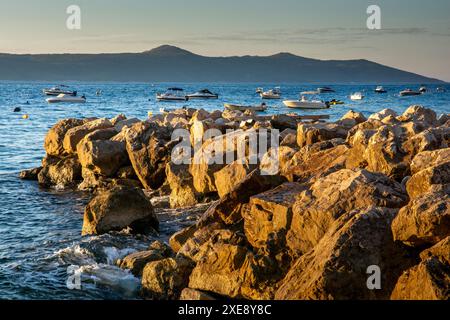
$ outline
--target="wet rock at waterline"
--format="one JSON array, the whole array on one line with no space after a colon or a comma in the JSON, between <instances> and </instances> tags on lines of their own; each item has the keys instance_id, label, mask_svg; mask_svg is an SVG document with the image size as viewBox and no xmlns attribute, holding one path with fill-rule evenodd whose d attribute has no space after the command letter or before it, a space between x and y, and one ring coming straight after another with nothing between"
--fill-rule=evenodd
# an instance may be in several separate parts
<instances>
[{"instance_id":1,"label":"wet rock at waterline","mask_svg":"<svg viewBox=\"0 0 450 320\"><path fill-rule=\"evenodd\" d=\"M120 231L125 228L130 228L132 233L147 233L158 229L159 223L150 201L140 189L120 186L112 189L101 192L92 199L85 209L82 233L83 235L100 234L112 231Z\"/></svg>"}]
</instances>

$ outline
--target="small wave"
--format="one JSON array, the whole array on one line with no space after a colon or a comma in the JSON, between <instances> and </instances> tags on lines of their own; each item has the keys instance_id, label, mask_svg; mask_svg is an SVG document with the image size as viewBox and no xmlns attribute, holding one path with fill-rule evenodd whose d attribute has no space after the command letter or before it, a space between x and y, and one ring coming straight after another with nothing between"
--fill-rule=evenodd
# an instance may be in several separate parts
<instances>
[{"instance_id":1,"label":"small wave","mask_svg":"<svg viewBox=\"0 0 450 320\"><path fill-rule=\"evenodd\" d=\"M130 297L134 297L137 295L140 288L140 280L133 275L130 271L121 269L112 265L100 264L84 265L74 271L81 275L81 285L84 290L94 289L98 286L105 286L114 291L119 291L125 296Z\"/></svg>"}]
</instances>

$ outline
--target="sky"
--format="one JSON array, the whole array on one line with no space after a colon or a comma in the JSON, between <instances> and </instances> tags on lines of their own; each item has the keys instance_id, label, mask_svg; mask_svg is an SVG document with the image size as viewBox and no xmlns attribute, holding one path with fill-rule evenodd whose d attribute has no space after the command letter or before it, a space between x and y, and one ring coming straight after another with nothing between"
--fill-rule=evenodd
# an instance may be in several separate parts
<instances>
[{"instance_id":1,"label":"sky","mask_svg":"<svg viewBox=\"0 0 450 320\"><path fill-rule=\"evenodd\" d=\"M196 53L208 56L267 55L284 52L317 59L366 59L450 82L450 0L320 0L168 0L0 0L0 53L63 53L142 52L164 44L175 45ZM69 5L78 5L81 10L81 30L69 30L66 26L67 15L66 10ZM366 25L368 16L366 12L368 5L378 5L381 10L381 30L369 30Z\"/></svg>"}]
</instances>

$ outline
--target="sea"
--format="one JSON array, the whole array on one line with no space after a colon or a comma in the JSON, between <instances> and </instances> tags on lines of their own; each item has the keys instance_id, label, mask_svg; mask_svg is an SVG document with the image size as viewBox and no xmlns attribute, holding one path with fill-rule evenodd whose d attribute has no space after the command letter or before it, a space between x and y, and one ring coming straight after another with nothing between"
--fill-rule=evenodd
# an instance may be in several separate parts
<instances>
[{"instance_id":1,"label":"sea","mask_svg":"<svg viewBox=\"0 0 450 320\"><path fill-rule=\"evenodd\" d=\"M84 104L48 104L41 90L61 84L42 82L4 82L0 83L0 299L139 299L140 281L129 272L118 268L115 264L117 260L135 251L144 250L155 240L166 241L172 233L189 224L195 217L182 210L158 210L161 226L159 234L145 236L134 236L123 232L82 238L81 233L84 206L89 202L89 194L72 191L40 188L36 182L19 180L18 175L21 170L39 166L45 154L43 146L45 134L57 121L65 118L104 117L111 118L121 113L129 117L146 118L149 112L156 114L163 108L175 108L185 106L210 110L222 109L225 102L250 105L261 104L261 99L254 90L259 87L266 89L280 87L284 99L299 99L299 92L315 90L317 85L306 84L258 83L129 83L67 82L61 83L77 90L78 95L85 95L88 101ZM367 116L388 107L400 114L411 105L422 105L435 110L437 114L450 113L450 85L427 85L428 92L420 96L400 97L399 92L406 88L418 90L421 84L397 85L385 85L386 94L375 94L375 85L349 84L331 85L336 92L320 95L323 100L339 99L346 103L323 110L295 110L299 115L322 114L329 115L331 120L337 120L350 110L359 111ZM157 92L163 92L169 87L180 87L191 93L206 88L220 95L218 100L195 100L179 103L157 102L155 96ZM273 114L294 112L284 107L281 100L267 100L268 109L265 114ZM361 101L351 101L349 95L355 92L362 92L366 98ZM72 287L74 276L79 276L81 286ZM437 87L444 87L447 92L437 92ZM15 108L20 108L20 112L13 112Z\"/></svg>"}]
</instances>

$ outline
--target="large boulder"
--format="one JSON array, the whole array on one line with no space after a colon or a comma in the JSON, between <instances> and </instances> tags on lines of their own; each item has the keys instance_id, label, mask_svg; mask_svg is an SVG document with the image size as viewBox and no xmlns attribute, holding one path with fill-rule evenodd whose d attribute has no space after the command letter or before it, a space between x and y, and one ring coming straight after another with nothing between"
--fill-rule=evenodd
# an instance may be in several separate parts
<instances>
[{"instance_id":1,"label":"large boulder","mask_svg":"<svg viewBox=\"0 0 450 320\"><path fill-rule=\"evenodd\" d=\"M397 116L396 112L391 109L389 109L388 108L380 111L369 116L369 120L376 120L381 121L386 118L389 117L397 117Z\"/></svg>"},{"instance_id":2,"label":"large boulder","mask_svg":"<svg viewBox=\"0 0 450 320\"><path fill-rule=\"evenodd\" d=\"M357 300L388 299L398 277L404 269L410 265L405 252L393 242L390 226L397 210L385 208L372 207L370 208L358 209L343 215L335 221L330 229L314 248L302 256L292 265L291 269L282 281L276 293L275 298L281 300L303 300L307 299L318 300ZM373 266L378 269L382 287L375 289L370 289L368 285Z\"/></svg>"},{"instance_id":3,"label":"large boulder","mask_svg":"<svg viewBox=\"0 0 450 320\"><path fill-rule=\"evenodd\" d=\"M41 185L48 187L55 186L63 188L68 187L74 187L82 179L81 174L82 168L80 162L76 156L70 156L57 160L43 167L40 171L38 175L38 180Z\"/></svg>"},{"instance_id":4,"label":"large boulder","mask_svg":"<svg viewBox=\"0 0 450 320\"><path fill-rule=\"evenodd\" d=\"M414 106L411 106L400 116L398 118L400 121L405 122L411 121L414 122L422 122L427 125L429 126L433 126L437 125L437 116L435 112L431 109L427 108L425 108L422 106L416 105L412 105Z\"/></svg>"},{"instance_id":5,"label":"large boulder","mask_svg":"<svg viewBox=\"0 0 450 320\"><path fill-rule=\"evenodd\" d=\"M399 240L410 246L419 247L426 245L433 245L450 235L450 197L448 192L442 192L427 193L417 198L412 199L408 205L402 208L392 224L392 229L395 240Z\"/></svg>"},{"instance_id":6,"label":"large boulder","mask_svg":"<svg viewBox=\"0 0 450 320\"><path fill-rule=\"evenodd\" d=\"M19 178L23 180L28 180L37 181L38 179L39 172L41 171L43 167L39 167L31 169L21 171L19 174Z\"/></svg>"},{"instance_id":7,"label":"large boulder","mask_svg":"<svg viewBox=\"0 0 450 320\"><path fill-rule=\"evenodd\" d=\"M450 159L446 159L448 161L436 164L431 164L431 166L418 172L411 177L406 184L406 187L408 194L411 198L415 198L430 192L442 190L446 192L450 192Z\"/></svg>"},{"instance_id":8,"label":"large boulder","mask_svg":"<svg viewBox=\"0 0 450 320\"><path fill-rule=\"evenodd\" d=\"M286 181L286 178L275 175L261 175L260 169L256 169L249 174L228 193L223 197L205 213L205 216L211 215L214 220L218 218L225 223L230 225L234 224L242 219L241 210L244 204L248 203L251 196L261 193L274 188Z\"/></svg>"},{"instance_id":9,"label":"large boulder","mask_svg":"<svg viewBox=\"0 0 450 320\"><path fill-rule=\"evenodd\" d=\"M63 156L65 151L63 145L64 138L68 130L72 129L72 128L80 126L84 124L84 120L71 118L69 119L65 119L57 122L48 132L45 138L44 145L45 150L48 155L55 156Z\"/></svg>"},{"instance_id":10,"label":"large boulder","mask_svg":"<svg viewBox=\"0 0 450 320\"><path fill-rule=\"evenodd\" d=\"M168 128L159 126L156 122L142 122L134 124L131 128L127 129L125 134L126 142L126 147L129 158L136 173L143 186L147 189L157 189L163 185L166 177L165 168L170 159L171 146L170 142L171 134Z\"/></svg>"},{"instance_id":11,"label":"large boulder","mask_svg":"<svg viewBox=\"0 0 450 320\"><path fill-rule=\"evenodd\" d=\"M116 264L123 269L128 269L136 276L142 276L143 270L147 263L154 261L162 260L169 257L172 253L170 248L166 244L156 241L145 251L139 251L128 255L122 259L119 259Z\"/></svg>"},{"instance_id":12,"label":"large boulder","mask_svg":"<svg viewBox=\"0 0 450 320\"><path fill-rule=\"evenodd\" d=\"M294 160L284 168L283 173L285 175L291 180L304 182L313 178L316 179L322 176L325 176L331 173L339 170L345 168L345 165L349 148L344 144L318 151L313 149L309 150L305 147L298 152L301 156L301 161L297 158L293 158ZM318 144L324 144L323 142Z\"/></svg>"},{"instance_id":13,"label":"large boulder","mask_svg":"<svg viewBox=\"0 0 450 320\"><path fill-rule=\"evenodd\" d=\"M367 170L374 172L381 172L394 179L401 181L404 176L408 175L409 167L406 163L403 162L405 155L401 147L400 128L389 126L382 126L370 138L364 154L364 158L367 162Z\"/></svg>"},{"instance_id":14,"label":"large boulder","mask_svg":"<svg viewBox=\"0 0 450 320\"><path fill-rule=\"evenodd\" d=\"M411 268L404 272L399 279L391 295L391 299L396 300L444 300L448 301L450 298L450 235L431 248L421 253L420 256L422 261L418 265Z\"/></svg>"},{"instance_id":15,"label":"large boulder","mask_svg":"<svg viewBox=\"0 0 450 320\"><path fill-rule=\"evenodd\" d=\"M166 166L166 171L167 183L169 184L171 192L170 197L170 204L171 208L179 208L192 206L197 204L199 196L195 189L193 185L193 178L189 171L189 165L181 164L176 164L172 162L168 162Z\"/></svg>"},{"instance_id":16,"label":"large boulder","mask_svg":"<svg viewBox=\"0 0 450 320\"><path fill-rule=\"evenodd\" d=\"M115 129L111 128L109 129L98 130L89 134L78 143L77 148L77 152L80 162L83 167L91 170L95 173L104 176L110 177L114 176L121 167L129 163L128 155L126 151L126 145L124 141L118 141L113 138L116 133ZM99 135L103 132L103 136Z\"/></svg>"},{"instance_id":17,"label":"large boulder","mask_svg":"<svg viewBox=\"0 0 450 320\"><path fill-rule=\"evenodd\" d=\"M290 229L292 218L292 207L298 195L308 187L298 183L285 183L276 188L262 193L261 193L250 198L249 206L249 210L244 211L243 215L244 219L244 228L246 237L251 245L255 248L267 247L270 250L281 251L285 251L285 238L286 232Z\"/></svg>"},{"instance_id":18,"label":"large boulder","mask_svg":"<svg viewBox=\"0 0 450 320\"><path fill-rule=\"evenodd\" d=\"M336 138L346 138L349 129L337 124L331 123L316 123L314 124L299 124L297 130L297 142L300 148L318 142L330 140Z\"/></svg>"},{"instance_id":19,"label":"large boulder","mask_svg":"<svg viewBox=\"0 0 450 320\"><path fill-rule=\"evenodd\" d=\"M178 299L182 290L188 285L189 277L193 267L192 262L187 259L181 258L167 258L165 259L151 262L146 265L143 271L142 280L142 288L144 295L154 299L162 300L173 299Z\"/></svg>"},{"instance_id":20,"label":"large boulder","mask_svg":"<svg viewBox=\"0 0 450 320\"><path fill-rule=\"evenodd\" d=\"M258 286L261 285L258 267L253 254L244 247L236 245L221 243L215 243L205 253L203 258L196 265L191 274L189 280L189 288L216 293L229 298L266 299L271 298L271 293L264 289L259 290Z\"/></svg>"},{"instance_id":21,"label":"large boulder","mask_svg":"<svg viewBox=\"0 0 450 320\"><path fill-rule=\"evenodd\" d=\"M217 192L214 176L214 174L233 161L248 158L250 162L259 164L260 159L271 146L272 132L269 130L258 130L252 129L247 131L241 130L232 131L226 134L217 136L206 141L199 150L196 151L190 166L190 172L193 177L194 186L197 191L202 194Z\"/></svg>"},{"instance_id":22,"label":"large boulder","mask_svg":"<svg viewBox=\"0 0 450 320\"><path fill-rule=\"evenodd\" d=\"M441 164L447 162L450 157L450 148L444 148L446 149L441 149L430 151L426 151L418 153L413 159L410 166L412 175L417 173L434 165Z\"/></svg>"},{"instance_id":23,"label":"large boulder","mask_svg":"<svg viewBox=\"0 0 450 320\"><path fill-rule=\"evenodd\" d=\"M247 157L242 159L237 160L226 166L219 171L214 173L214 180L219 197L223 197L230 192L242 181L243 181L248 174L257 168L257 164L251 164Z\"/></svg>"},{"instance_id":24,"label":"large boulder","mask_svg":"<svg viewBox=\"0 0 450 320\"><path fill-rule=\"evenodd\" d=\"M352 110L350 110L340 119L340 123L344 125L347 124L352 124L354 125L362 123L368 120L367 119L361 112L356 112Z\"/></svg>"},{"instance_id":25,"label":"large boulder","mask_svg":"<svg viewBox=\"0 0 450 320\"><path fill-rule=\"evenodd\" d=\"M287 245L294 255L306 253L316 245L334 222L342 215L356 209L361 209L373 206L391 208L400 208L408 202L408 198L400 184L382 174L370 172L366 170L354 170L344 169L317 180L310 188L299 195L293 207L293 215L291 227L287 234Z\"/></svg>"},{"instance_id":26,"label":"large boulder","mask_svg":"<svg viewBox=\"0 0 450 320\"><path fill-rule=\"evenodd\" d=\"M78 143L88 134L97 130L111 128L112 126L111 122L107 119L98 119L96 120L90 121L82 125L69 129L66 133L64 137L63 144L65 152L72 154L76 153Z\"/></svg>"},{"instance_id":27,"label":"large boulder","mask_svg":"<svg viewBox=\"0 0 450 320\"><path fill-rule=\"evenodd\" d=\"M91 200L85 209L82 233L83 235L100 234L106 233L110 231L120 231L125 228L130 228L132 233L147 233L158 228L159 223L150 201L141 190L142 189L119 186L108 190L101 192Z\"/></svg>"}]
</instances>

